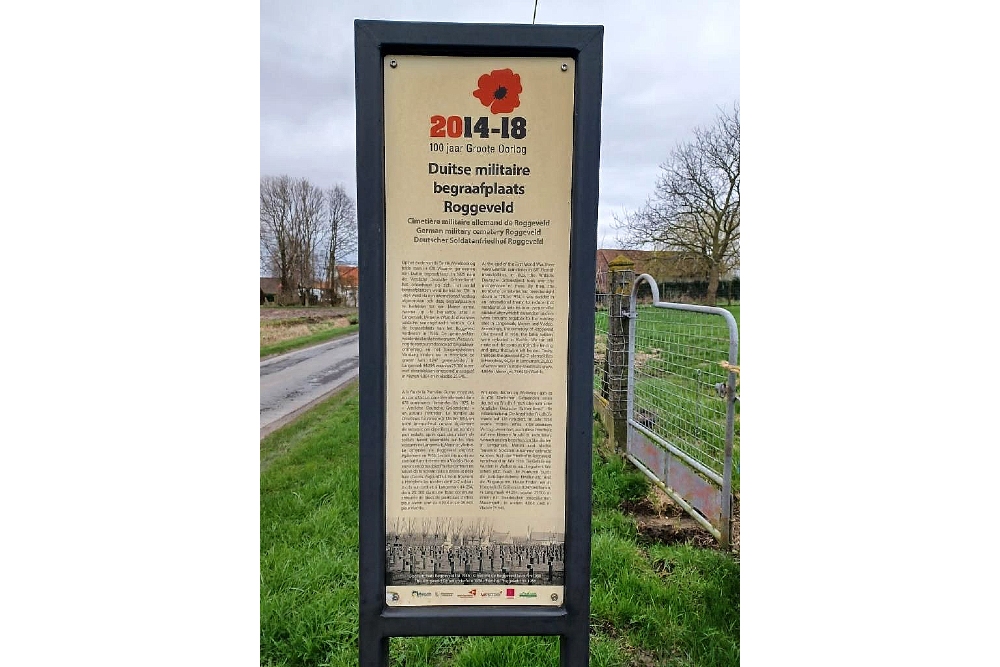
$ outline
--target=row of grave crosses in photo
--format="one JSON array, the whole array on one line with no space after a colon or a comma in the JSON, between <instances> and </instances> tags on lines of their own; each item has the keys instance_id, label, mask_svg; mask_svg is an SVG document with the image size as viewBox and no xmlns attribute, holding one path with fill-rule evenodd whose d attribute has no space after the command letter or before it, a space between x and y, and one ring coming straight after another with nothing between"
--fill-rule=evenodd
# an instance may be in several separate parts
<instances>
[{"instance_id":1,"label":"row of grave crosses in photo","mask_svg":"<svg viewBox=\"0 0 1000 667\"><path fill-rule=\"evenodd\" d=\"M526 573L532 581L538 574L553 581L556 574L564 571L564 545L559 543L546 545L504 545L445 547L424 545L415 547L410 545L394 544L386 546L386 571L411 574L502 573Z\"/></svg>"}]
</instances>

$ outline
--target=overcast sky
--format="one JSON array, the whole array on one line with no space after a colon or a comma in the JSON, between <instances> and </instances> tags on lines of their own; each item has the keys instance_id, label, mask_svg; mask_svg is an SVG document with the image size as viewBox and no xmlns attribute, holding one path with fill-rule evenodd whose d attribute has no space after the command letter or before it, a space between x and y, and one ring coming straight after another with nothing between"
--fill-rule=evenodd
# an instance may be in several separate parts
<instances>
[{"instance_id":1,"label":"overcast sky","mask_svg":"<svg viewBox=\"0 0 1000 667\"><path fill-rule=\"evenodd\" d=\"M690 137L693 126L712 124L720 106L729 107L740 98L739 4L736 0L620 2L573 0L538 0L537 24L597 24L605 26L600 193L598 247L616 247L613 214L640 206L653 188L659 166L667 157L672 147ZM356 18L389 20L508 23L531 23L535 0L504 0L488 3L445 0L418 2L399 0L261 0L260 85L261 174L303 177L322 187L342 183L353 198L356 193L353 22Z\"/></svg>"}]
</instances>

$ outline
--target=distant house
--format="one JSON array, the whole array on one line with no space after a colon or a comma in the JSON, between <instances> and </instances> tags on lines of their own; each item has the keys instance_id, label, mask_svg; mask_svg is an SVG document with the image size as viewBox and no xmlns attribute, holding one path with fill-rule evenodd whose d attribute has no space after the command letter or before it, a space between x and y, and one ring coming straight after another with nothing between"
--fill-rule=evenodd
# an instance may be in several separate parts
<instances>
[{"instance_id":1,"label":"distant house","mask_svg":"<svg viewBox=\"0 0 1000 667\"><path fill-rule=\"evenodd\" d=\"M276 302L275 301L281 290L281 286L280 279L268 277L260 277L260 304Z\"/></svg>"},{"instance_id":2,"label":"distant house","mask_svg":"<svg viewBox=\"0 0 1000 667\"><path fill-rule=\"evenodd\" d=\"M358 306L358 281L359 274L357 266L338 265L336 268L338 273L338 285L339 295L344 301L345 305Z\"/></svg>"},{"instance_id":3,"label":"distant house","mask_svg":"<svg viewBox=\"0 0 1000 667\"><path fill-rule=\"evenodd\" d=\"M336 265L337 277L335 284L331 286L324 281L317 281L313 287L313 291L317 296L321 295L325 302L357 307L358 302L358 267L346 265Z\"/></svg>"},{"instance_id":4,"label":"distant house","mask_svg":"<svg viewBox=\"0 0 1000 667\"><path fill-rule=\"evenodd\" d=\"M535 543L554 544L564 543L564 533L560 532L552 532L532 531L528 538L528 542Z\"/></svg>"}]
</instances>

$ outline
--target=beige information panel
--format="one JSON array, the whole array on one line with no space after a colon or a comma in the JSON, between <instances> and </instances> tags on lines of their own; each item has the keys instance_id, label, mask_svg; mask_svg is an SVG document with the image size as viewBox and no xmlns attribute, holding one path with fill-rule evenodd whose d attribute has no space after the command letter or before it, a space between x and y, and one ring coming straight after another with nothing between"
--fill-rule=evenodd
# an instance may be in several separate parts
<instances>
[{"instance_id":1,"label":"beige information panel","mask_svg":"<svg viewBox=\"0 0 1000 667\"><path fill-rule=\"evenodd\" d=\"M387 383L386 404L386 604L392 606L461 605L562 605L564 585L566 418L572 146L575 71L573 59L391 56L384 59L385 130Z\"/></svg>"}]
</instances>

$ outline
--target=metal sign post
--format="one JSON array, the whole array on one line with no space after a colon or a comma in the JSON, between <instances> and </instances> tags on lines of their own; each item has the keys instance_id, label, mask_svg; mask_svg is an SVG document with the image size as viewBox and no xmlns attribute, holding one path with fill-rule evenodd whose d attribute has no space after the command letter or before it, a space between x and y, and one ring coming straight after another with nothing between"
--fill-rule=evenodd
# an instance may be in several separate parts
<instances>
[{"instance_id":1,"label":"metal sign post","mask_svg":"<svg viewBox=\"0 0 1000 667\"><path fill-rule=\"evenodd\" d=\"M355 22L359 270L365 297L360 303L360 665L386 667L389 637L435 635L559 635L562 665L588 664L591 497L591 402L603 27L382 22Z\"/></svg>"}]
</instances>

